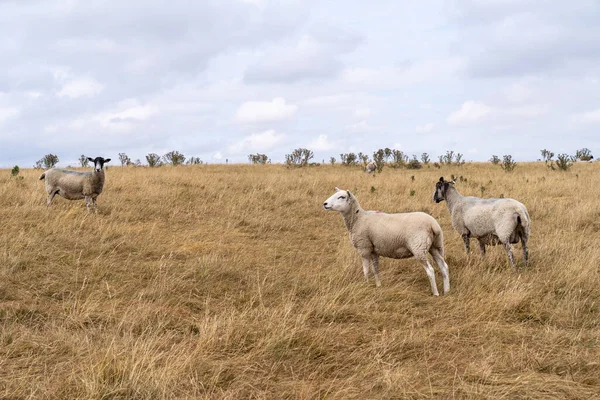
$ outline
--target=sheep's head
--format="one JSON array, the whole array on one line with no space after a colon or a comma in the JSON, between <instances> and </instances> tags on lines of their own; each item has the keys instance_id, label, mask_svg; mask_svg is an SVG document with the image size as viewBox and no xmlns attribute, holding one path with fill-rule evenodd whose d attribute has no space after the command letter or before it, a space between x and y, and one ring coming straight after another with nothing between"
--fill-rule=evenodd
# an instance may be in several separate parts
<instances>
[{"instance_id":1,"label":"sheep's head","mask_svg":"<svg viewBox=\"0 0 600 400\"><path fill-rule=\"evenodd\" d=\"M326 200L323 204L324 209L329 211L330 210L342 212L349 210L351 207L351 200L353 199L353 195L349 191L340 189L336 187L336 193Z\"/></svg>"},{"instance_id":2,"label":"sheep's head","mask_svg":"<svg viewBox=\"0 0 600 400\"><path fill-rule=\"evenodd\" d=\"M106 159L105 159L101 157L97 157L94 159L90 157L87 157L88 161L94 163L94 169L96 172L100 172L103 168L103 165L111 160L110 158Z\"/></svg>"},{"instance_id":3,"label":"sheep's head","mask_svg":"<svg viewBox=\"0 0 600 400\"><path fill-rule=\"evenodd\" d=\"M440 177L440 180L436 183L436 187L435 191L433 195L433 202L434 200L437 204L438 203L446 199L446 193L450 187L454 185L455 181L445 181L443 177Z\"/></svg>"}]
</instances>

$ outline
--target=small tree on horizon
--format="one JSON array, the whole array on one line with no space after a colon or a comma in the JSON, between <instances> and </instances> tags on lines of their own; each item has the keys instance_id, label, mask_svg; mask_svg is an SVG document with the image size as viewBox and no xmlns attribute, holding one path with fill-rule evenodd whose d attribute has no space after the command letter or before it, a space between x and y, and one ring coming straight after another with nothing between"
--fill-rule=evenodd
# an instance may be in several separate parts
<instances>
[{"instance_id":1,"label":"small tree on horizon","mask_svg":"<svg viewBox=\"0 0 600 400\"><path fill-rule=\"evenodd\" d=\"M502 164L500 164L501 168L506 172L509 172L513 171L517 164L516 161L513 160L511 155L504 155L503 158Z\"/></svg>"},{"instance_id":2,"label":"small tree on horizon","mask_svg":"<svg viewBox=\"0 0 600 400\"><path fill-rule=\"evenodd\" d=\"M580 160L583 161L589 161L593 159L594 158L591 152L588 148L583 148L576 151L575 158Z\"/></svg>"},{"instance_id":3,"label":"small tree on horizon","mask_svg":"<svg viewBox=\"0 0 600 400\"><path fill-rule=\"evenodd\" d=\"M89 161L87 157L86 156L82 154L79 159L79 162L82 168L85 168L89 166Z\"/></svg>"},{"instance_id":4,"label":"small tree on horizon","mask_svg":"<svg viewBox=\"0 0 600 400\"><path fill-rule=\"evenodd\" d=\"M267 155L265 154L258 153L254 154L249 154L248 157L249 162L253 164L267 164L268 160L269 160Z\"/></svg>"},{"instance_id":5,"label":"small tree on horizon","mask_svg":"<svg viewBox=\"0 0 600 400\"><path fill-rule=\"evenodd\" d=\"M130 165L131 163L130 157L125 154L127 153L120 153L118 154L120 162L123 168L126 165Z\"/></svg>"},{"instance_id":6,"label":"small tree on horizon","mask_svg":"<svg viewBox=\"0 0 600 400\"><path fill-rule=\"evenodd\" d=\"M34 168L38 169L42 168L45 169L49 169L55 167L59 160L58 156L53 154L47 154L41 159L37 161L34 167Z\"/></svg>"},{"instance_id":7,"label":"small tree on horizon","mask_svg":"<svg viewBox=\"0 0 600 400\"><path fill-rule=\"evenodd\" d=\"M199 165L205 163L199 158L201 157L195 157L193 156L189 158L186 163L188 165Z\"/></svg>"},{"instance_id":8,"label":"small tree on horizon","mask_svg":"<svg viewBox=\"0 0 600 400\"><path fill-rule=\"evenodd\" d=\"M149 153L149 154L145 156L147 162L150 167L157 167L162 165L161 158L158 154L154 153Z\"/></svg>"},{"instance_id":9,"label":"small tree on horizon","mask_svg":"<svg viewBox=\"0 0 600 400\"><path fill-rule=\"evenodd\" d=\"M314 157L314 153L310 150L305 148L297 148L290 154L285 154L286 164L289 167L302 167L307 166L310 160Z\"/></svg>"},{"instance_id":10,"label":"small tree on horizon","mask_svg":"<svg viewBox=\"0 0 600 400\"><path fill-rule=\"evenodd\" d=\"M185 161L185 156L177 151L171 151L167 153L163 156L163 158L164 162L173 165L171 166L175 166L182 165Z\"/></svg>"}]
</instances>

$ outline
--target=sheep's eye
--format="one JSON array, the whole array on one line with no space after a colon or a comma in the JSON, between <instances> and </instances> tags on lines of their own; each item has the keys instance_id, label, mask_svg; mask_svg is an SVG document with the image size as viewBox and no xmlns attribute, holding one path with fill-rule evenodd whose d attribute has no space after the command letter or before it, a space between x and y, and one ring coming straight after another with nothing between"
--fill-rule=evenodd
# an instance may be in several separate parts
<instances>
[{"instance_id":1,"label":"sheep's eye","mask_svg":"<svg viewBox=\"0 0 600 400\"><path fill-rule=\"evenodd\" d=\"M343 196L339 196L338 199L344 199L347 197Z\"/></svg>"}]
</instances>

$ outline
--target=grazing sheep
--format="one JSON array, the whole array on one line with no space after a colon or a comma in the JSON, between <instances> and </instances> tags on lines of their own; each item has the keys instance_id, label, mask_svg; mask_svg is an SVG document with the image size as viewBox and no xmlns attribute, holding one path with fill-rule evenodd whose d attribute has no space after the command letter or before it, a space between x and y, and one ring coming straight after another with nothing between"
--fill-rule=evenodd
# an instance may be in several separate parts
<instances>
[{"instance_id":1,"label":"grazing sheep","mask_svg":"<svg viewBox=\"0 0 600 400\"><path fill-rule=\"evenodd\" d=\"M371 161L366 165L365 170L368 174L370 174L376 171L377 167L377 165L375 161Z\"/></svg>"},{"instance_id":2,"label":"grazing sheep","mask_svg":"<svg viewBox=\"0 0 600 400\"><path fill-rule=\"evenodd\" d=\"M440 296L436 284L434 270L427 258L428 251L435 261L443 277L443 294L447 293L450 288L449 274L448 267L444 259L443 234L439 225L433 217L423 212L418 212L390 214L373 211L366 211L362 209L356 197L347 191L336 188L336 193L324 202L324 210L340 211L350 235L350 240L362 258L364 276L367 280L370 263L377 288L381 285L378 274L378 268L379 256L397 259L409 258L413 256L422 263L428 276L433 295Z\"/></svg>"},{"instance_id":3,"label":"grazing sheep","mask_svg":"<svg viewBox=\"0 0 600 400\"><path fill-rule=\"evenodd\" d=\"M514 259L510 245L521 241L526 266L528 262L528 253L527 242L530 235L530 219L527 209L522 203L510 198L486 199L470 196L462 196L454 186L454 182L446 182L442 176L437 183L433 198L436 203L446 200L454 229L462 236L466 253L470 252L470 237L478 239L482 255L486 255L485 245L503 244L511 264L516 269Z\"/></svg>"},{"instance_id":4,"label":"grazing sheep","mask_svg":"<svg viewBox=\"0 0 600 400\"><path fill-rule=\"evenodd\" d=\"M103 165L111 160L100 157L92 158L88 157L88 160L94 163L94 170L90 172L83 172L54 168L44 172L39 179L45 179L45 185L48 195L47 202L47 206L50 206L55 195L58 194L68 200L76 200L85 198L88 212L90 211L90 199L93 203L94 209L97 213L97 207L96 198L101 194L105 179L105 174L103 169Z\"/></svg>"}]
</instances>

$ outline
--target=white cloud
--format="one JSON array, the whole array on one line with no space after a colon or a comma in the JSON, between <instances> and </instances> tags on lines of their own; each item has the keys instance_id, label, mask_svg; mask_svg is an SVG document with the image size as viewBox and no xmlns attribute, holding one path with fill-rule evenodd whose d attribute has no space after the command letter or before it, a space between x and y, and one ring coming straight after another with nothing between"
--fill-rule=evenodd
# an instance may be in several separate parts
<instances>
[{"instance_id":1,"label":"white cloud","mask_svg":"<svg viewBox=\"0 0 600 400\"><path fill-rule=\"evenodd\" d=\"M273 122L285 120L292 118L295 114L298 108L296 105L287 104L284 98L278 97L270 101L252 101L243 103L238 109L235 115L235 120L240 123L258 123Z\"/></svg>"},{"instance_id":2,"label":"white cloud","mask_svg":"<svg viewBox=\"0 0 600 400\"><path fill-rule=\"evenodd\" d=\"M240 141L230 146L229 151L237 154L245 152L265 152L270 150L284 138L284 134L277 134L275 130L268 130L261 133L257 133L247 136Z\"/></svg>"},{"instance_id":3,"label":"white cloud","mask_svg":"<svg viewBox=\"0 0 600 400\"><path fill-rule=\"evenodd\" d=\"M372 115L372 111L368 108L361 108L355 110L353 115L356 118L363 120L370 117Z\"/></svg>"},{"instance_id":4,"label":"white cloud","mask_svg":"<svg viewBox=\"0 0 600 400\"><path fill-rule=\"evenodd\" d=\"M79 79L72 80L64 85L60 91L56 93L58 97L63 97L78 98L84 96L93 96L98 94L103 91L104 86L95 80L91 78L77 78Z\"/></svg>"},{"instance_id":5,"label":"white cloud","mask_svg":"<svg viewBox=\"0 0 600 400\"><path fill-rule=\"evenodd\" d=\"M576 115L576 119L581 122L588 123L596 123L600 122L600 108L598 108L598 109L586 112Z\"/></svg>"},{"instance_id":6,"label":"white cloud","mask_svg":"<svg viewBox=\"0 0 600 400\"><path fill-rule=\"evenodd\" d=\"M350 85L362 87L388 89L430 82L444 81L454 76L463 69L464 61L458 58L449 58L447 59L428 59L415 62L406 62L402 65L398 66L374 67L354 67L346 68L342 74L342 82L346 85Z\"/></svg>"},{"instance_id":7,"label":"white cloud","mask_svg":"<svg viewBox=\"0 0 600 400\"><path fill-rule=\"evenodd\" d=\"M481 120L490 114L492 110L492 108L483 103L479 103L471 100L463 103L460 109L450 114L450 115L447 119L448 124L453 125L459 125L466 124L475 123Z\"/></svg>"},{"instance_id":8,"label":"white cloud","mask_svg":"<svg viewBox=\"0 0 600 400\"><path fill-rule=\"evenodd\" d=\"M0 124L2 124L14 117L19 113L19 109L15 108L0 108Z\"/></svg>"},{"instance_id":9,"label":"white cloud","mask_svg":"<svg viewBox=\"0 0 600 400\"><path fill-rule=\"evenodd\" d=\"M81 130L96 126L116 132L125 133L133 131L138 123L147 120L157 113L157 109L151 105L141 105L134 99L129 99L118 103L116 111L103 112L78 118L72 121L69 125L70 129Z\"/></svg>"},{"instance_id":10,"label":"white cloud","mask_svg":"<svg viewBox=\"0 0 600 400\"><path fill-rule=\"evenodd\" d=\"M346 130L347 130L354 133L364 133L373 132L379 130L380 128L376 126L373 126L366 121L367 120L363 120L356 123L351 124L346 126Z\"/></svg>"},{"instance_id":11,"label":"white cloud","mask_svg":"<svg viewBox=\"0 0 600 400\"><path fill-rule=\"evenodd\" d=\"M415 130L416 130L416 133L428 133L430 132L434 129L435 125L436 124L431 123L427 123L427 124L417 126Z\"/></svg>"},{"instance_id":12,"label":"white cloud","mask_svg":"<svg viewBox=\"0 0 600 400\"><path fill-rule=\"evenodd\" d=\"M312 141L311 142L308 146L309 149L315 151L325 151L333 149L335 146L335 144L329 140L327 135L322 134Z\"/></svg>"},{"instance_id":13,"label":"white cloud","mask_svg":"<svg viewBox=\"0 0 600 400\"><path fill-rule=\"evenodd\" d=\"M213 156L214 159L218 160L222 160L223 157L221 152L216 152Z\"/></svg>"}]
</instances>

